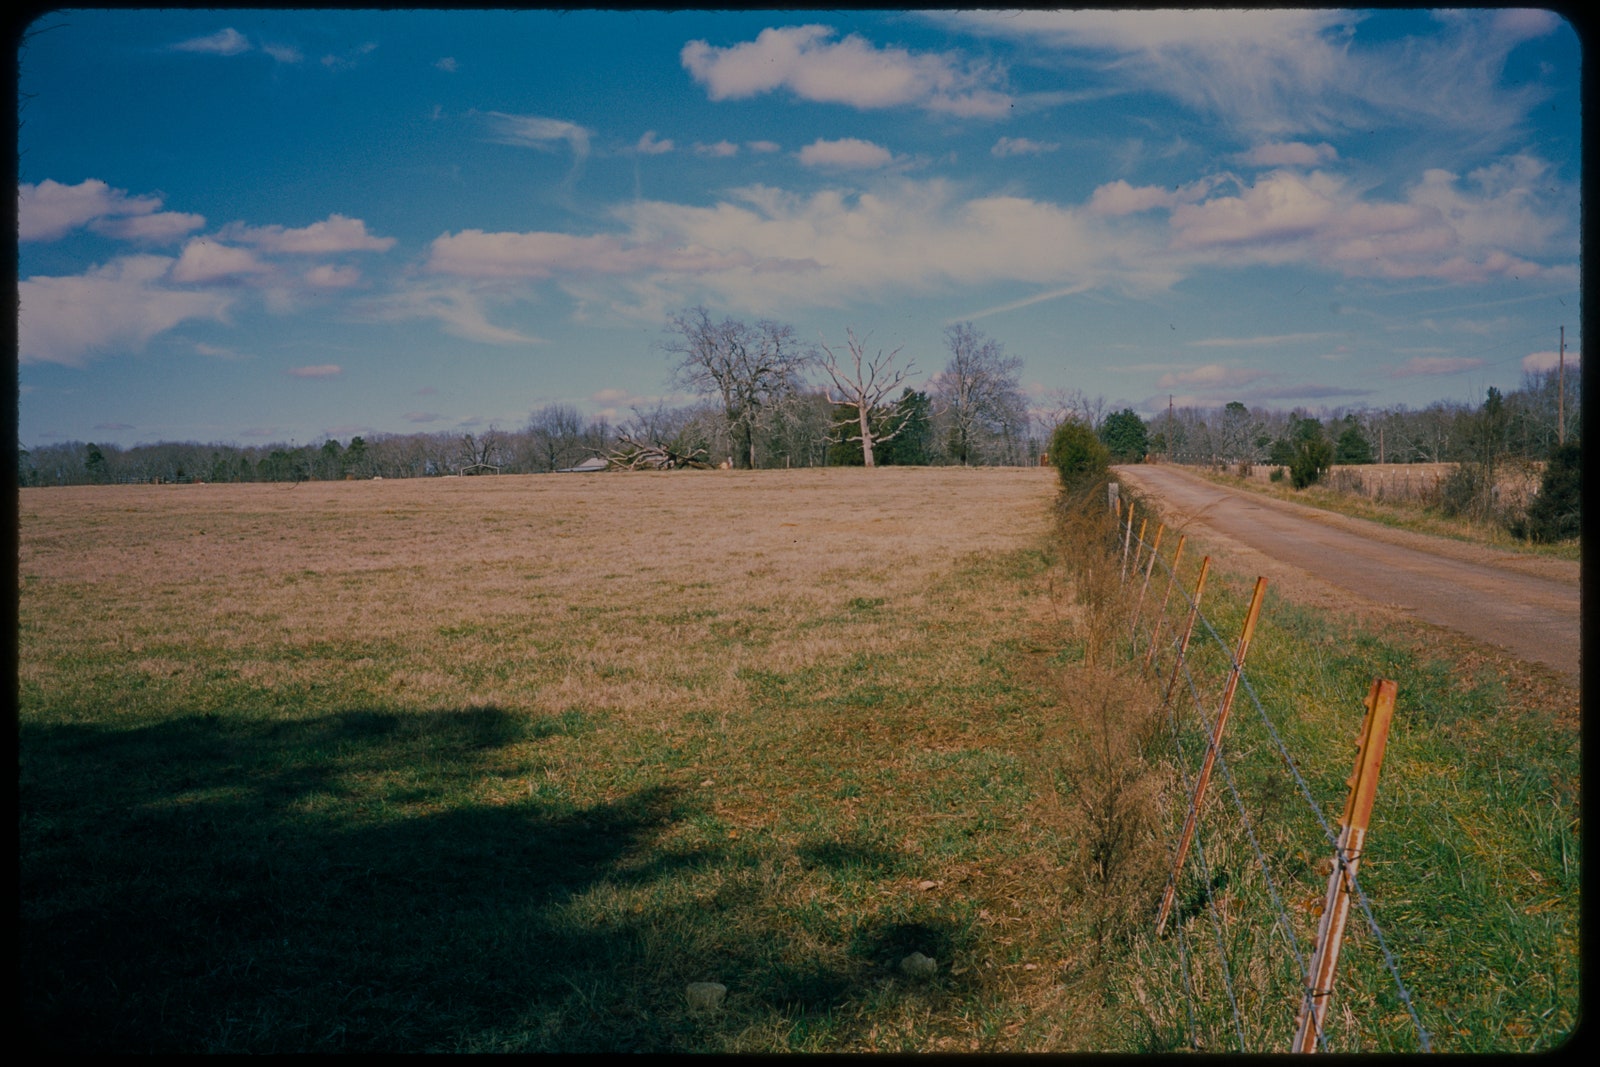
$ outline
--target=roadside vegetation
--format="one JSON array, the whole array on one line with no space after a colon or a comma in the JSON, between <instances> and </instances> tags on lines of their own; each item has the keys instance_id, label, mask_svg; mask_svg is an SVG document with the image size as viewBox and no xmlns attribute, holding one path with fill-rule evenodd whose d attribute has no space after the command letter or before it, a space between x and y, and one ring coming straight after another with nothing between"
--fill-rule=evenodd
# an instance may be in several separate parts
<instances>
[{"instance_id":1,"label":"roadside vegetation","mask_svg":"<svg viewBox=\"0 0 1600 1067\"><path fill-rule=\"evenodd\" d=\"M1172 943L1148 935L1174 799L1150 686L1129 665L1099 476L1062 482L1051 469L933 469L689 472L224 486L182 485L23 489L20 498L18 648L20 999L29 1039L54 1051L1150 1051L1189 1046ZM1537 672L1431 632L1375 633L1282 603L1269 603L1251 672L1281 704L1325 808L1341 803L1350 717L1374 672L1398 678L1402 696L1368 861L1378 911L1441 1052L1553 1048L1576 1022L1579 841L1576 694ZM1407 1047L1394 1010L1358 953L1339 1049ZM1270 1001L1250 1034L1268 1047L1293 1021L1293 1004ZM685 989L697 981L726 986L721 1005L691 1011ZM1227 1026L1203 1014L1207 1048L1228 1048ZM1255 915L1242 909L1235 936L1268 938ZM1079 434L1085 472L1106 460ZM1224 1010L1213 986L1201 1010Z\"/></svg>"}]
</instances>

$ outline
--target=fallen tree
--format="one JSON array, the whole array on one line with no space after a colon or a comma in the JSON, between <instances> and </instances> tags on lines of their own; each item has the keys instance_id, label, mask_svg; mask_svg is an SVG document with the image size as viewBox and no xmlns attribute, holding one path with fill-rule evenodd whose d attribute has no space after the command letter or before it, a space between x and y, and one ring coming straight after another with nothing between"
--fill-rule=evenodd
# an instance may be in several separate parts
<instances>
[{"instance_id":1,"label":"fallen tree","mask_svg":"<svg viewBox=\"0 0 1600 1067\"><path fill-rule=\"evenodd\" d=\"M624 435L619 437L617 446L604 455L610 469L638 470L711 469L711 464L704 458L707 454L705 448L697 448L685 453L660 443L648 444Z\"/></svg>"}]
</instances>

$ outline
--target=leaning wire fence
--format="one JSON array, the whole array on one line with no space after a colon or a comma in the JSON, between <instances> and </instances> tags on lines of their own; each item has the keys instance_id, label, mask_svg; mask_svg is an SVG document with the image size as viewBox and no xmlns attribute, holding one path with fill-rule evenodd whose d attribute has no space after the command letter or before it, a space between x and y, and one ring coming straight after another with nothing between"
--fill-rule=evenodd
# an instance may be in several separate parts
<instances>
[{"instance_id":1,"label":"leaning wire fence","mask_svg":"<svg viewBox=\"0 0 1600 1067\"><path fill-rule=\"evenodd\" d=\"M1315 695L1352 709L1346 737L1317 736L1294 712L1304 693L1261 692L1223 634L1246 616L1238 596L1215 587L1202 603L1191 591L1204 562L1183 556L1183 542L1163 553L1161 532L1136 527L1132 508L1126 508L1116 534L1126 598L1132 604L1129 655L1166 686L1165 716L1173 780L1182 786L1181 802L1169 807L1169 823L1180 820L1191 800L1223 700L1227 677L1236 670L1240 703L1212 757L1222 785L1202 798L1194 844L1173 880L1175 905L1165 935L1148 941L1149 964L1182 977L1182 997L1192 1003L1184 1023L1173 1015L1185 1046L1202 1051L1276 1052L1288 1049L1304 1002L1327 881L1339 846L1337 806L1331 821L1325 808L1344 802L1362 718L1361 693ZM1345 940L1332 1001L1314 1044L1322 1051L1432 1051L1429 1037L1364 878L1382 882L1382 841L1377 839L1348 884L1357 907ZM1186 643L1187 619L1198 623Z\"/></svg>"}]
</instances>

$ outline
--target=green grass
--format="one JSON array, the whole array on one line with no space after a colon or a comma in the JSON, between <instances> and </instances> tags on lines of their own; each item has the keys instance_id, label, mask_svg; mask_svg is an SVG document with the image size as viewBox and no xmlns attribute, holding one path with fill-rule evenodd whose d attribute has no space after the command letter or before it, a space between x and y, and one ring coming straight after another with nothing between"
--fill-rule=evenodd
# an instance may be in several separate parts
<instances>
[{"instance_id":1,"label":"green grass","mask_svg":"<svg viewBox=\"0 0 1600 1067\"><path fill-rule=\"evenodd\" d=\"M1574 692L1497 654L1439 634L1385 630L1288 604L1269 591L1246 670L1263 707L1333 829L1346 797L1367 686L1378 675L1398 682L1398 697L1360 880L1435 1051L1525 1051L1555 1048L1571 1035L1578 1021L1579 811L1580 750ZM1181 884L1194 906L1180 914L1214 995L1221 977L1208 903L1215 898L1230 907L1224 931L1249 1047L1279 1048L1293 1024L1294 966L1265 883L1222 774L1217 774L1203 821L1211 878L1209 890L1191 863ZM1309 959L1326 879L1327 840L1252 703L1240 693L1223 751L1302 951ZM1412 1051L1419 1040L1363 914L1353 907L1326 1033L1334 1051ZM1231 649L1252 584L1236 576L1214 574L1204 604ZM1227 659L1209 641L1193 657L1206 716L1215 715ZM1200 1010L1202 1042L1213 1049L1238 1045L1226 999L1211 996ZM1135 939L1132 952L1156 975L1177 971L1177 946L1170 939ZM1205 745L1192 702L1176 719L1191 777ZM1153 1029L1160 1042L1177 1046L1189 1036L1182 1012L1169 1010ZM1142 977L1147 992L1170 1004L1182 1004L1182 985ZM1174 760L1170 733L1150 750L1153 759ZM1169 826L1183 817L1180 797L1167 812Z\"/></svg>"},{"instance_id":2,"label":"green grass","mask_svg":"<svg viewBox=\"0 0 1600 1067\"><path fill-rule=\"evenodd\" d=\"M128 572L91 574L105 535L48 510L69 496L27 496L19 612L19 972L28 1038L54 1052L1142 1051L1186 1048L1190 1037L1173 940L1149 936L1171 824L1182 815L1162 718L1141 733L1152 687L1112 661L1072 586L1085 548L1059 541L1042 514L1024 536L980 534L932 563L882 552L841 559L826 543L788 570L770 544L720 578L691 568L535 565L544 544L487 563L422 565L380 546L341 563L349 499L308 486L278 515L240 511L259 536L304 529L294 558L180 566L170 495L115 517ZM1577 1021L1578 766L1569 695L1432 635L1376 634L1272 598L1252 652L1251 675L1325 811L1341 805L1360 700L1373 673L1396 676L1402 693L1363 879L1438 1050L1551 1048ZM1204 908L1209 893L1236 900L1227 931L1252 1049L1281 1049L1293 1021L1294 982L1239 828L1209 811L1204 831L1214 884L1186 881L1179 916L1196 954L1201 1039L1212 1050L1234 1043ZM1321 894L1318 833L1241 708L1227 753L1285 890ZM1410 1028L1361 933L1351 936L1330 1034L1337 1050L1411 1048ZM522 514L520 498L485 496L401 509L429 526ZM1225 636L1242 610L1243 581L1219 575L1207 599ZM587 484L583 492L673 493L717 482L642 478ZM729 987L720 1012L688 1013L683 988L707 979ZM379 546L407 541L370 512L360 530ZM938 961L931 979L901 972L912 951ZM1099 877L1095 835L1112 842L1113 874ZM774 585L750 595L747 571L771 565ZM229 515L205 510L204 528L228 531ZM788 496L795 481L749 481Z\"/></svg>"}]
</instances>

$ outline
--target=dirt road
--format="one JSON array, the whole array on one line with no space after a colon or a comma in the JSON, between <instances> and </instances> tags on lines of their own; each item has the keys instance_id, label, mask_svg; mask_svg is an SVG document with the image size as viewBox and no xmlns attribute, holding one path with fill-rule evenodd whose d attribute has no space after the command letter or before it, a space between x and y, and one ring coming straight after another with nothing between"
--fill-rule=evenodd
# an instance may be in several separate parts
<instances>
[{"instance_id":1,"label":"dirt road","mask_svg":"<svg viewBox=\"0 0 1600 1067\"><path fill-rule=\"evenodd\" d=\"M1264 575L1286 593L1330 605L1365 606L1432 623L1507 650L1519 658L1552 666L1576 683L1579 671L1580 582L1578 562L1536 558L1404 531L1220 486L1171 466L1136 465L1114 468L1127 485L1157 500L1169 527L1176 525L1240 568Z\"/></svg>"}]
</instances>

